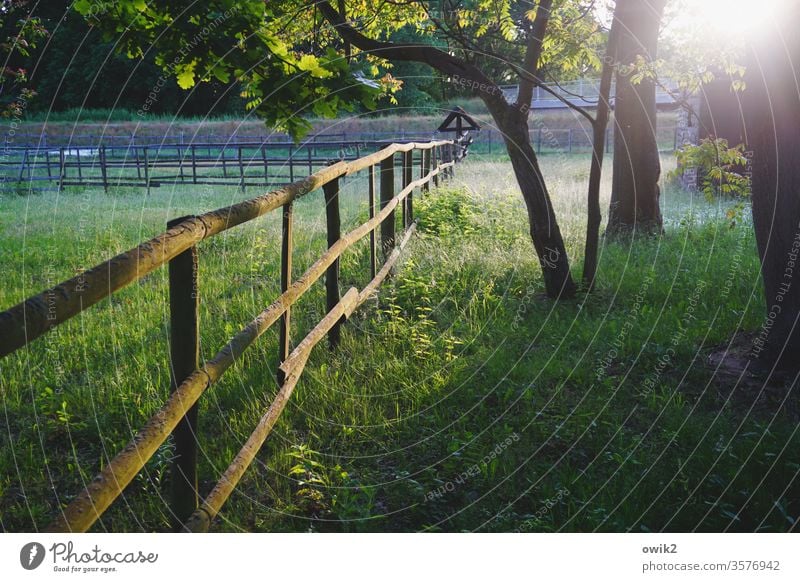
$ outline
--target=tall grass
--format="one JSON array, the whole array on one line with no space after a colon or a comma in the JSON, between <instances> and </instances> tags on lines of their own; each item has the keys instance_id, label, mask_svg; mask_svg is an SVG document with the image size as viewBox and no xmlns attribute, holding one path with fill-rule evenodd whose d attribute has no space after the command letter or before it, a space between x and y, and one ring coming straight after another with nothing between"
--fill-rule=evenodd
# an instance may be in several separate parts
<instances>
[{"instance_id":1,"label":"tall grass","mask_svg":"<svg viewBox=\"0 0 800 582\"><path fill-rule=\"evenodd\" d=\"M214 526L220 531L511 531L788 530L800 514L796 416L772 391L757 392L715 376L706 356L736 331L758 328L762 302L754 240L748 225L728 226L724 202L714 205L668 187L664 189L665 233L655 238L603 243L597 292L559 305L544 299L540 271L528 237L524 210L508 163L474 157L458 168L456 181L415 202L421 228L398 271L373 302L347 322L339 351L318 347L279 425ZM161 270L36 341L28 349L1 361L0 522L5 530L39 529L127 442L168 393L166 272ZM144 195L139 191L69 190L61 195L5 196L0 202L0 258L6 282L0 290L2 309L162 230L167 219L228 204L243 196L235 189L184 188ZM276 214L200 244L202 355L208 357L278 294L279 221ZM270 332L200 401L201 489L206 493L245 440L275 392L276 333ZM166 445L96 527L96 531L166 530L170 447ZM577 276L585 226L586 157L547 156L542 162ZM297 204L295 274L300 274L325 247L323 200L318 192ZM294 312L295 342L323 315L324 294L318 283ZM343 221L351 226L366 216L363 180L345 184ZM368 277L366 243L342 260L343 285L363 285Z\"/></svg>"}]
</instances>

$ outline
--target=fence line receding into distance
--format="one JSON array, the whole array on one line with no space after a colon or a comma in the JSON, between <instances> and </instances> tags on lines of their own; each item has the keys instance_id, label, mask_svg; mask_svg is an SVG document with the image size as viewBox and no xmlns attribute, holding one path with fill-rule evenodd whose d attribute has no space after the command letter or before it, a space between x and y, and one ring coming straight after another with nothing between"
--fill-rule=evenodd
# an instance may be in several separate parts
<instances>
[{"instance_id":1,"label":"fence line receding into distance","mask_svg":"<svg viewBox=\"0 0 800 582\"><path fill-rule=\"evenodd\" d=\"M176 529L206 532L277 421L299 379L312 349L327 335L332 348L338 344L341 324L362 304L372 296L389 273L414 230L413 191L424 191L453 175L455 163L461 158L458 142L443 140L423 143L392 144L366 156L329 165L299 181L244 202L204 214L179 218L168 223L166 232L0 313L0 358L18 350L60 324L167 263L169 271L171 393L167 400L139 431L135 437L56 517L47 531L85 532L99 519L169 436L173 435L176 455L173 462L170 507ZM202 366L199 357L198 243L275 210L282 210L281 294ZM245 350L275 323L280 321L278 393L250 437L207 497L200 503L197 484L197 404L201 395L214 384ZM296 280L291 273L293 202L320 187L325 193L328 249ZM340 233L339 180L366 169L369 177L369 220L347 233ZM290 307L324 274L326 289L326 316L292 349ZM369 235L371 281L360 291L354 287L341 294L339 287L339 257L356 242ZM395 233L395 212L401 210L403 233ZM377 230L385 263L378 269ZM401 189L395 187L395 166L399 166Z\"/></svg>"}]
</instances>

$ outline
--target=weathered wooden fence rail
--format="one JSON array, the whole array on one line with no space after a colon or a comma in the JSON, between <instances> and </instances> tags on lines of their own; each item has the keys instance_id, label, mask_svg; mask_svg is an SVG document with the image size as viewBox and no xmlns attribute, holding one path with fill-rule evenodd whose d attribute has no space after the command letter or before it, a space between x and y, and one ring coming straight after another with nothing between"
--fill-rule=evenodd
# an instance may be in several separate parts
<instances>
[{"instance_id":1,"label":"weathered wooden fence rail","mask_svg":"<svg viewBox=\"0 0 800 582\"><path fill-rule=\"evenodd\" d=\"M312 349L327 335L332 347L338 343L340 325L383 283L414 230L413 192L428 190L430 183L452 176L460 147L455 141L434 141L425 143L392 144L372 154L350 161L341 161L327 166L302 180L250 200L201 215L184 217L169 222L166 232L79 275L0 313L0 358L18 350L56 326L165 264L169 264L171 394L161 408L148 420L135 437L54 520L48 531L86 531L99 519L165 441L173 435L176 453L172 468L171 508L175 528L185 531L206 531L236 486L277 421L299 379ZM199 359L199 299L197 275L198 242L278 209L282 209L281 294L201 367ZM252 434L208 496L200 504L197 483L197 404L201 395L212 386L255 340L280 319L279 391ZM325 192L328 248L301 277L291 279L293 202L320 187ZM370 218L352 231L341 235L339 215L339 179L368 170ZM291 350L291 307L324 274L326 283L327 315ZM339 291L339 257L352 245L369 235L371 281L360 292L352 287L342 296ZM394 228L397 207L403 212L404 233L397 244ZM375 233L380 227L384 263L378 271ZM402 171L402 187L395 192L395 165ZM375 208L376 168L380 194L380 208Z\"/></svg>"}]
</instances>

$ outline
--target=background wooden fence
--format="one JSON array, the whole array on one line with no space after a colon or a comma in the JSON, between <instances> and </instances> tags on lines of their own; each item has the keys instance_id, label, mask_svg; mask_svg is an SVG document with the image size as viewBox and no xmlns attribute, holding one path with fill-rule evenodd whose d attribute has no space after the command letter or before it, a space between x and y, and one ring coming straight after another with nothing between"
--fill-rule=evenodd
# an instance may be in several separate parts
<instances>
[{"instance_id":1,"label":"background wooden fence","mask_svg":"<svg viewBox=\"0 0 800 582\"><path fill-rule=\"evenodd\" d=\"M153 188L165 185L188 184L230 185L245 189L249 186L278 186L291 183L332 162L355 159L393 143L432 140L431 132L397 132L358 134L321 134L296 145L283 136L265 136L257 137L201 135L187 140L184 134L159 136L113 136L81 135L71 136L68 143L47 140L46 136L18 135L13 142L7 141L0 157L0 190L61 189L68 186L92 186L105 188L121 186ZM589 153L592 145L592 135L580 129L557 129L539 127L529 130L532 142L538 154L563 153ZM471 135L473 142L469 150L480 155L505 152L501 134L495 130L485 129ZM661 151L673 151L677 144L677 132L674 127L659 128L657 137ZM605 144L610 152L613 148L613 129L608 129Z\"/></svg>"},{"instance_id":2,"label":"background wooden fence","mask_svg":"<svg viewBox=\"0 0 800 582\"><path fill-rule=\"evenodd\" d=\"M453 141L434 141L423 143L392 144L357 160L336 162L298 181L258 197L201 215L182 217L169 222L164 233L81 274L0 313L0 358L16 351L58 325L167 263L169 272L171 394L165 404L151 417L134 438L55 518L48 531L86 531L95 523L142 469L161 445L172 435L176 452L171 474L172 491L170 504L176 530L207 531L276 423L297 384L312 349L326 336L334 349L339 341L341 324L374 293L388 275L414 230L413 209L414 190L424 191L453 175L461 146ZM199 344L198 242L276 210L282 210L281 295L201 366ZM197 404L201 395L211 387L249 346L274 324L279 321L279 391L253 432L210 493L199 502L197 470ZM293 203L301 197L322 187L326 205L327 251L299 278L292 277ZM362 171L368 172L369 219L349 233L341 234L339 211L339 180ZM325 277L327 314L296 346L292 346L291 306L321 277ZM371 281L360 291L352 287L342 294L339 288L339 258L352 244L369 236ZM400 208L402 231L398 241L395 212ZM396 175L399 171L401 188L396 189ZM380 251L377 246L377 230L380 229ZM380 254L385 260L378 270Z\"/></svg>"}]
</instances>

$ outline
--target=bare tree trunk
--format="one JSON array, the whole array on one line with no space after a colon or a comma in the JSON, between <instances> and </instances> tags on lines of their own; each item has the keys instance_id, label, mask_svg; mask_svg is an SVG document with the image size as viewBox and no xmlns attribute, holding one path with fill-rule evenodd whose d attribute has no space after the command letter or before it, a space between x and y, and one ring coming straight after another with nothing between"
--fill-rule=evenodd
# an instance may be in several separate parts
<instances>
[{"instance_id":1,"label":"bare tree trunk","mask_svg":"<svg viewBox=\"0 0 800 582\"><path fill-rule=\"evenodd\" d=\"M530 140L527 112L523 112L513 106L508 106L505 111L492 111L493 117L503 135L514 172L527 208L531 237L541 266L548 298L572 298L576 292L576 287L571 275L567 253L536 154Z\"/></svg>"},{"instance_id":2,"label":"bare tree trunk","mask_svg":"<svg viewBox=\"0 0 800 582\"><path fill-rule=\"evenodd\" d=\"M752 211L766 299L766 317L756 337L751 354L756 360L757 366L768 372L774 369L792 372L800 371L800 194L800 96L796 83L796 69L800 59L800 36L795 32L800 20L800 7L796 7L777 24L781 28L765 35L753 52L748 68L747 88L743 95L747 144L752 154Z\"/></svg>"},{"instance_id":3,"label":"bare tree trunk","mask_svg":"<svg viewBox=\"0 0 800 582\"><path fill-rule=\"evenodd\" d=\"M619 25L618 19L615 15L610 31L601 78L596 116L592 125L593 131L593 154L590 170L587 206L588 212L583 274L583 282L588 292L593 289L597 273L599 240L602 217L600 205L600 190L610 108L610 93L613 75L616 66Z\"/></svg>"},{"instance_id":4,"label":"bare tree trunk","mask_svg":"<svg viewBox=\"0 0 800 582\"><path fill-rule=\"evenodd\" d=\"M661 170L656 134L657 118L655 90L655 82L647 77L637 84L632 83L628 65L633 65L640 55L649 61L654 59L657 51L660 26L666 0L618 0L615 14L620 23L620 34L618 42L618 59L620 64L616 76L615 119L615 137L612 194L609 216L608 232L612 234L631 230L660 231L663 223L659 202L660 192L658 184Z\"/></svg>"}]
</instances>

